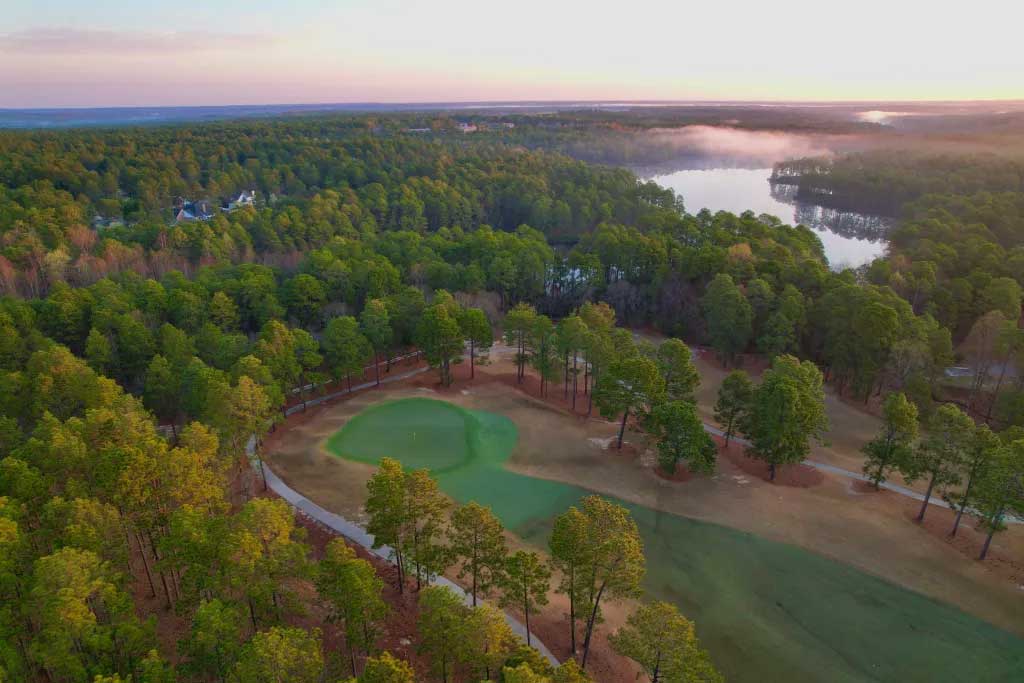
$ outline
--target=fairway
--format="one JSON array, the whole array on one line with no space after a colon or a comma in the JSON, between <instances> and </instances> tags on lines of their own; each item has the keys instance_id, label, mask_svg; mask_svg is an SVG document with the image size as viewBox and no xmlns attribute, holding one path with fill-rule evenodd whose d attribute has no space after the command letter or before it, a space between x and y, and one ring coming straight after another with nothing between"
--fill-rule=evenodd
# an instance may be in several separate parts
<instances>
[{"instance_id":1,"label":"fairway","mask_svg":"<svg viewBox=\"0 0 1024 683\"><path fill-rule=\"evenodd\" d=\"M697 623L699 634L729 681L1014 681L1024 679L1024 641L959 610L814 553L729 528L618 501L631 510L643 537L649 567L644 587L650 597L672 601ZM330 452L362 462L375 462L387 455L410 467L430 467L445 492L459 503L474 500L490 506L506 527L530 543L545 548L552 518L590 493L581 487L517 474L503 467L517 443L518 428L508 417L425 398L409 398L377 404L360 413L327 440Z\"/></svg>"}]
</instances>

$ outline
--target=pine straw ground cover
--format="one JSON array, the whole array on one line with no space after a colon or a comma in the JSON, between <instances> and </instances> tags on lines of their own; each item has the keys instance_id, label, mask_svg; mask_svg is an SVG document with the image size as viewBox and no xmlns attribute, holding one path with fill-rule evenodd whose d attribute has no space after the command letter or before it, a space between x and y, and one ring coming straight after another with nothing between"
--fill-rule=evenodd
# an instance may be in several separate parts
<instances>
[{"instance_id":1,"label":"pine straw ground cover","mask_svg":"<svg viewBox=\"0 0 1024 683\"><path fill-rule=\"evenodd\" d=\"M673 601L697 623L699 634L730 681L1011 681L1024 677L1024 641L957 609L803 549L725 527L622 502L630 510L643 536L648 563L645 589L650 597ZM409 467L429 467L443 490L457 502L473 500L490 506L506 527L529 543L545 548L552 519L590 492L579 487L509 472L504 466L519 438L516 424L503 415L464 408L449 402L417 397L379 403L358 414L328 440L327 449L343 457L374 464L383 456L395 457Z\"/></svg>"}]
</instances>

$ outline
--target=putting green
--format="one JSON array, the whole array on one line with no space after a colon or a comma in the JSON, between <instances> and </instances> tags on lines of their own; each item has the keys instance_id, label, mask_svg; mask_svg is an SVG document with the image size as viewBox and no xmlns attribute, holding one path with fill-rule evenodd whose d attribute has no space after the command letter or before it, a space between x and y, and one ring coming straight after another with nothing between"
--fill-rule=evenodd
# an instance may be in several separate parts
<instances>
[{"instance_id":1,"label":"putting green","mask_svg":"<svg viewBox=\"0 0 1024 683\"><path fill-rule=\"evenodd\" d=\"M364 462L377 463L382 456L390 456L401 460L405 466L415 468L428 468L437 473L465 463L473 451L473 436L476 430L476 420L467 420L463 410L452 404L435 400L416 398L379 404L364 411L352 418L343 429L330 437L327 448L343 457Z\"/></svg>"},{"instance_id":2,"label":"putting green","mask_svg":"<svg viewBox=\"0 0 1024 683\"><path fill-rule=\"evenodd\" d=\"M1024 640L952 607L805 550L731 529L619 501L631 511L643 536L648 565L645 589L649 596L674 602L696 623L700 637L729 681L856 682L879 681L1024 681ZM590 493L582 488L516 474L503 468L517 441L517 426L506 417L481 411L472 411L438 400L416 398L382 403L359 414L328 440L328 448L337 455L368 463L392 456L410 467L430 467L443 491L459 502L474 500L490 506L505 526L531 544L545 547L552 519Z\"/></svg>"}]
</instances>

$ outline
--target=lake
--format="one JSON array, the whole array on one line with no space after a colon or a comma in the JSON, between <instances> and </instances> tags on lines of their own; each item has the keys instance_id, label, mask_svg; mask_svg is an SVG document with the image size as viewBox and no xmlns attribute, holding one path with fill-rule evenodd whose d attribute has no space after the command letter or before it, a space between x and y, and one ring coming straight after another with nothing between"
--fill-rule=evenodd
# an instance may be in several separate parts
<instances>
[{"instance_id":1,"label":"lake","mask_svg":"<svg viewBox=\"0 0 1024 683\"><path fill-rule=\"evenodd\" d=\"M649 177L663 187L672 189L683 198L687 212L696 213L705 207L713 213L722 210L738 214L750 209L756 214L771 214L792 225L803 224L817 233L823 245L826 256L833 270L863 265L884 254L887 245L884 236L892 221L882 217L839 211L795 201L795 186L779 185L773 186L768 182L773 168L721 168L681 170Z\"/></svg>"}]
</instances>

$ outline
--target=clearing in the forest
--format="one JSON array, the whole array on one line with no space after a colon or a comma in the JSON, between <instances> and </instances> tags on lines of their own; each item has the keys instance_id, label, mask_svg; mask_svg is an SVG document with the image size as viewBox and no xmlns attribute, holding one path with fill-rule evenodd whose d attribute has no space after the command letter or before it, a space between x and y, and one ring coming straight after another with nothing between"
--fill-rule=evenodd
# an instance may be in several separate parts
<instances>
[{"instance_id":1,"label":"clearing in the forest","mask_svg":"<svg viewBox=\"0 0 1024 683\"><path fill-rule=\"evenodd\" d=\"M1024 645L1020 639L961 611L843 564L788 544L619 500L630 510L643 535L648 564L645 587L650 597L674 601L698 625L700 636L729 680L849 681L960 680L1010 680L1024 668ZM474 500L491 507L508 529L530 543L544 548L553 518L591 492L577 486L523 475L506 469L505 464L516 446L519 431L512 419L496 413L465 408L446 401L416 397L376 403L357 414L327 440L327 449L343 458L374 464L387 455L412 468L429 467L446 493L459 503Z\"/></svg>"}]
</instances>

